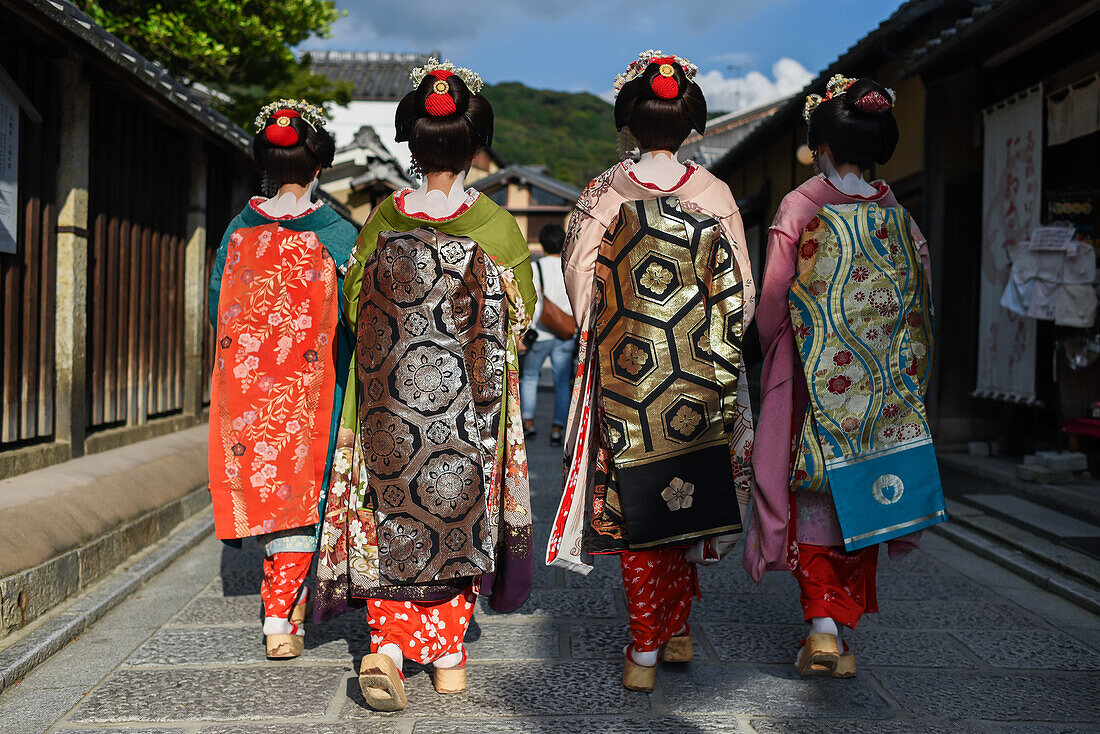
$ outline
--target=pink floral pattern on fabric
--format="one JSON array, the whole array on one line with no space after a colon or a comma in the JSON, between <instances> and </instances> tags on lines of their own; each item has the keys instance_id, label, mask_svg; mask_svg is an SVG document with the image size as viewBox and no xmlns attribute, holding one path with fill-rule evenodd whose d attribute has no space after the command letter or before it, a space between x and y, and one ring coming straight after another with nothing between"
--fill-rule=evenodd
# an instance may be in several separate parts
<instances>
[{"instance_id":1,"label":"pink floral pattern on fabric","mask_svg":"<svg viewBox=\"0 0 1100 734\"><path fill-rule=\"evenodd\" d=\"M335 384L334 343L338 319L335 264L314 233L289 230L274 224L236 231L230 238L219 303L216 352L212 383L210 434L210 486L219 538L239 538L314 524L326 467Z\"/></svg>"}]
</instances>

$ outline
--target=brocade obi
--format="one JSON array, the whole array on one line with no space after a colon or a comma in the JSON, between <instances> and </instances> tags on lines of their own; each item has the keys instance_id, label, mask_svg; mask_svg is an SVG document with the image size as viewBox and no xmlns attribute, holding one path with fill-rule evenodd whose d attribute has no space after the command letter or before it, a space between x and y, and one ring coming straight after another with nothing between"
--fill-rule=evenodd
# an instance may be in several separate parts
<instances>
[{"instance_id":1,"label":"brocade obi","mask_svg":"<svg viewBox=\"0 0 1100 734\"><path fill-rule=\"evenodd\" d=\"M596 264L596 328L603 427L608 438L629 548L642 549L689 542L703 537L739 531L741 524L730 460L730 434L736 414L737 377L741 367L743 284L729 244L717 219L684 206L677 197L668 196L622 204L614 227L605 235Z\"/></svg>"},{"instance_id":2,"label":"brocade obi","mask_svg":"<svg viewBox=\"0 0 1100 734\"><path fill-rule=\"evenodd\" d=\"M911 533L946 519L940 479L924 404L929 379L933 336L929 283L911 232L908 213L900 206L885 207L873 202L824 206L805 228L799 245L798 275L789 292L792 327L810 397L791 484L795 490L831 493L846 549L853 550Z\"/></svg>"},{"instance_id":3,"label":"brocade obi","mask_svg":"<svg viewBox=\"0 0 1100 734\"><path fill-rule=\"evenodd\" d=\"M508 314L504 287L498 267L472 239L446 235L428 227L406 232L382 232L377 250L364 264L357 329L357 371L362 394L359 416L363 460L369 472L365 501L375 514L380 582L384 585L426 584L494 572L494 555L488 505L495 469L504 384Z\"/></svg>"}]
</instances>

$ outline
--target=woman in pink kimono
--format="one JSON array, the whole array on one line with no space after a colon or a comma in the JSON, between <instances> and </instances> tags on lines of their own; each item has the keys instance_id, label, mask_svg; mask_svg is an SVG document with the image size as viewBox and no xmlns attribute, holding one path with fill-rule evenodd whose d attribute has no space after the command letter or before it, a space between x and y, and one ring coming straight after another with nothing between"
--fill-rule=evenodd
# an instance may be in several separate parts
<instances>
[{"instance_id":1,"label":"woman in pink kimono","mask_svg":"<svg viewBox=\"0 0 1100 734\"><path fill-rule=\"evenodd\" d=\"M927 246L914 222L883 181L866 182L863 172L890 159L899 138L892 112L894 93L871 80L836 77L830 80L825 97L810 95L805 106L809 142L819 173L784 198L771 228L757 321L764 354L762 406L753 462L757 487L745 555L746 570L759 582L767 570L791 570L799 584L805 621L812 626L795 659L799 674L849 677L855 674L855 656L841 638L841 627L855 628L864 612L877 612L876 569L879 543L887 542L892 557L914 549L920 529L946 519L936 462L924 408L932 350L932 314Z\"/></svg>"},{"instance_id":2,"label":"woman in pink kimono","mask_svg":"<svg viewBox=\"0 0 1100 734\"><path fill-rule=\"evenodd\" d=\"M548 563L583 573L590 571L592 554L619 555L633 640L625 649L623 683L629 689L649 692L654 686L657 659L680 663L693 657L688 618L698 588L695 562L715 562L731 547L742 526L738 496L747 501L752 430L740 343L754 311L754 290L741 220L730 188L696 163L678 161L676 152L690 131L705 128L706 102L694 78L696 67L680 58L648 50L617 79L616 127L642 148L639 161L626 160L597 177L583 192L571 217L562 259L567 292L581 331L580 368L566 433L567 478L548 550Z\"/></svg>"}]
</instances>

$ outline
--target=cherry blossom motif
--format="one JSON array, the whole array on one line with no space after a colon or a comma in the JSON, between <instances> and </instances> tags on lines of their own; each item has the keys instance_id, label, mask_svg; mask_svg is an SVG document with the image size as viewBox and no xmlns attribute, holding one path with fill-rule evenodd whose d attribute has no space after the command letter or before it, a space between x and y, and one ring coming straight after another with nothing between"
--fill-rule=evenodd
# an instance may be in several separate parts
<instances>
[{"instance_id":1,"label":"cherry blossom motif","mask_svg":"<svg viewBox=\"0 0 1100 734\"><path fill-rule=\"evenodd\" d=\"M463 651L463 640L473 615L476 596L471 589L466 591L449 600L438 602L413 602L374 599L368 602L366 616L371 631L371 649L373 653L386 644L396 644L406 658L421 665L426 665L446 655Z\"/></svg>"},{"instance_id":2,"label":"cherry blossom motif","mask_svg":"<svg viewBox=\"0 0 1100 734\"><path fill-rule=\"evenodd\" d=\"M659 295L663 294L672 280L673 276L670 270L656 263L650 263L639 281L641 285Z\"/></svg>"},{"instance_id":3,"label":"cherry blossom motif","mask_svg":"<svg viewBox=\"0 0 1100 734\"><path fill-rule=\"evenodd\" d=\"M853 356L851 352L847 350L840 350L834 355L833 360L834 364L838 366L846 366L852 363L853 359Z\"/></svg>"},{"instance_id":4,"label":"cherry blossom motif","mask_svg":"<svg viewBox=\"0 0 1100 734\"><path fill-rule=\"evenodd\" d=\"M852 382L847 376L839 375L830 379L827 383L827 388L831 393L839 395L845 393L852 386Z\"/></svg>"},{"instance_id":5,"label":"cherry blossom motif","mask_svg":"<svg viewBox=\"0 0 1100 734\"><path fill-rule=\"evenodd\" d=\"M801 259L808 260L812 258L816 253L819 246L817 241L810 237L802 242L799 252Z\"/></svg>"},{"instance_id":6,"label":"cherry blossom motif","mask_svg":"<svg viewBox=\"0 0 1100 734\"><path fill-rule=\"evenodd\" d=\"M661 491L661 496L666 502L671 512L692 507L693 499L694 485L679 478L673 478L665 489Z\"/></svg>"},{"instance_id":7,"label":"cherry blossom motif","mask_svg":"<svg viewBox=\"0 0 1100 734\"><path fill-rule=\"evenodd\" d=\"M671 427L682 435L688 436L694 431L702 419L702 415L696 410L687 405L681 405L673 417L670 422Z\"/></svg>"},{"instance_id":8,"label":"cherry blossom motif","mask_svg":"<svg viewBox=\"0 0 1100 734\"><path fill-rule=\"evenodd\" d=\"M618 365L632 375L636 377L649 360L649 354L642 348L634 344L626 344L617 360Z\"/></svg>"},{"instance_id":9,"label":"cherry blossom motif","mask_svg":"<svg viewBox=\"0 0 1100 734\"><path fill-rule=\"evenodd\" d=\"M633 648L640 652L656 650L669 639L687 626L693 598L697 588L697 571L695 565L685 559L681 548L666 548L657 550L620 553L621 570L629 615Z\"/></svg>"}]
</instances>

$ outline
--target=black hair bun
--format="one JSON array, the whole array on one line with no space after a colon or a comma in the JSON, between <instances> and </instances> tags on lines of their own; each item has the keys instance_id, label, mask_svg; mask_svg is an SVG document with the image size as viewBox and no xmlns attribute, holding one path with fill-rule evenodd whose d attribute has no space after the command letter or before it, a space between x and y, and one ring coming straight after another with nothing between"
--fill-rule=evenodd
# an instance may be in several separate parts
<instances>
[{"instance_id":1,"label":"black hair bun","mask_svg":"<svg viewBox=\"0 0 1100 734\"><path fill-rule=\"evenodd\" d=\"M822 101L811 112L808 120L807 143L810 150L817 150L826 143L832 152L834 164L838 166L847 163L856 165L864 171L876 164L885 164L892 156L899 138L897 123L893 115L893 94L885 87L870 78L859 78L843 92Z\"/></svg>"},{"instance_id":2,"label":"black hair bun","mask_svg":"<svg viewBox=\"0 0 1100 734\"><path fill-rule=\"evenodd\" d=\"M614 111L616 127L620 130L627 126L644 149L659 150L677 150L693 129L701 133L705 130L707 115L706 100L699 86L687 76L680 64L659 59L648 64L642 74L622 86L616 98Z\"/></svg>"},{"instance_id":3,"label":"black hair bun","mask_svg":"<svg viewBox=\"0 0 1100 734\"><path fill-rule=\"evenodd\" d=\"M478 149L491 146L494 130L494 114L491 106L482 94L473 94L461 76L440 70L425 75L415 89L404 96L398 105L395 116L396 142L409 142L410 150L423 173L435 171L461 172Z\"/></svg>"}]
</instances>

